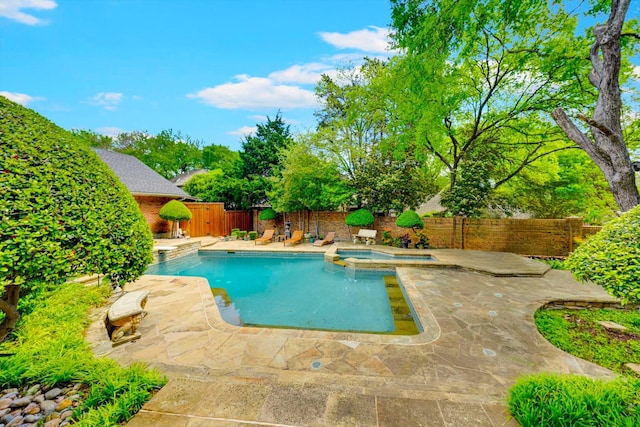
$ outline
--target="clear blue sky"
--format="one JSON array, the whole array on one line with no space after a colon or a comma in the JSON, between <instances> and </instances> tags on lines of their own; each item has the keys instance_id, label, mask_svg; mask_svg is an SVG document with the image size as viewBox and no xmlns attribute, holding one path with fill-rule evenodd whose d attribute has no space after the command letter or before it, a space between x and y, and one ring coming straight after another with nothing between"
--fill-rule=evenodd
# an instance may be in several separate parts
<instances>
[{"instance_id":1,"label":"clear blue sky","mask_svg":"<svg viewBox=\"0 0 640 427\"><path fill-rule=\"evenodd\" d=\"M273 118L279 110L294 131L303 131L315 125L313 87L321 73L329 73L347 61L359 61L364 56L388 58L386 28L390 22L389 0L0 0L0 93L33 109L66 129L87 129L106 134L138 130L154 134L170 128L208 144L217 143L239 150L241 139L268 115Z\"/></svg>"}]
</instances>

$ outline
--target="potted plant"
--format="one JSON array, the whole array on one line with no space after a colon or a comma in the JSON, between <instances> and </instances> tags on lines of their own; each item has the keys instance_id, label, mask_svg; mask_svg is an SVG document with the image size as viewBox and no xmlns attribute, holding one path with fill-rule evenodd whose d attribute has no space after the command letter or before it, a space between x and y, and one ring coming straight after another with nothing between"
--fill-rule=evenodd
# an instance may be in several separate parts
<instances>
[{"instance_id":1,"label":"potted plant","mask_svg":"<svg viewBox=\"0 0 640 427\"><path fill-rule=\"evenodd\" d=\"M411 228L414 233L416 228L419 229L424 229L424 224L421 218L415 211L411 210L407 210L398 216L396 223L397 226L403 228ZM409 233L406 233L402 238L403 247L407 249L410 242Z\"/></svg>"}]
</instances>

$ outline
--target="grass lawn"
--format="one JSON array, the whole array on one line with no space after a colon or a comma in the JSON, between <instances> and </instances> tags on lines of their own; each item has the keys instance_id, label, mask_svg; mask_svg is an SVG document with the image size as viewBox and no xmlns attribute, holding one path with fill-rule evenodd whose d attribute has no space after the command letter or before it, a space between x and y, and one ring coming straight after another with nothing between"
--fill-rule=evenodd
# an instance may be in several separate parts
<instances>
[{"instance_id":1,"label":"grass lawn","mask_svg":"<svg viewBox=\"0 0 640 427\"><path fill-rule=\"evenodd\" d=\"M137 363L125 369L112 360L95 357L84 337L84 331L90 322L89 312L92 307L104 304L111 293L111 285L89 287L74 283L66 283L33 303L33 309L21 318L11 340L0 344L0 352L14 355L0 358L0 388L25 388L34 384L63 386L71 382L79 382L86 385L88 391L84 397L84 403L73 412L78 426L111 426L120 425L130 419L142 406L166 381L161 374Z\"/></svg>"}]
</instances>

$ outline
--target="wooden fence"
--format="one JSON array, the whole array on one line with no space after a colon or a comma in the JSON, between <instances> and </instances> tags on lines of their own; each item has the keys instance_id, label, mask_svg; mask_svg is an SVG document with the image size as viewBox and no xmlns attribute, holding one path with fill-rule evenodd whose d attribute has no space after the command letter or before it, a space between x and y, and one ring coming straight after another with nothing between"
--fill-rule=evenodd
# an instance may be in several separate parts
<instances>
[{"instance_id":1,"label":"wooden fence","mask_svg":"<svg viewBox=\"0 0 640 427\"><path fill-rule=\"evenodd\" d=\"M209 236L220 236L229 235L232 228L239 228L242 230L252 230L252 216L250 212L244 211L224 211L224 203L184 203L192 213L192 218L190 221L181 223L181 227L192 237Z\"/></svg>"}]
</instances>

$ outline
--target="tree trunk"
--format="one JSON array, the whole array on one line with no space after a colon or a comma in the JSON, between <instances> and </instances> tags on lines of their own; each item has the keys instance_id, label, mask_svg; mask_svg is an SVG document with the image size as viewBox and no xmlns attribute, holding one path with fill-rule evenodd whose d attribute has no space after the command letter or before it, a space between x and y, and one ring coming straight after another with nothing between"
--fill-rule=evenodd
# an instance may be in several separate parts
<instances>
[{"instance_id":1,"label":"tree trunk","mask_svg":"<svg viewBox=\"0 0 640 427\"><path fill-rule=\"evenodd\" d=\"M0 311L5 312L5 317L0 326L0 342L2 342L13 330L19 318L19 314L17 310L17 305L19 298L21 285L9 285L5 287L5 292L0 302Z\"/></svg>"},{"instance_id":2,"label":"tree trunk","mask_svg":"<svg viewBox=\"0 0 640 427\"><path fill-rule=\"evenodd\" d=\"M631 0L614 0L609 18L606 24L596 26L594 30L595 41L590 50L590 57L593 67L588 80L597 88L599 95L592 117L579 116L590 128L591 138L581 131L567 115L561 107L556 108L552 113L553 118L566 135L586 152L600 168L605 176L620 210L624 213L640 203L640 195L638 191L628 149L625 144L621 124L621 97L619 85L619 76L621 56L620 41L622 26Z\"/></svg>"}]
</instances>

